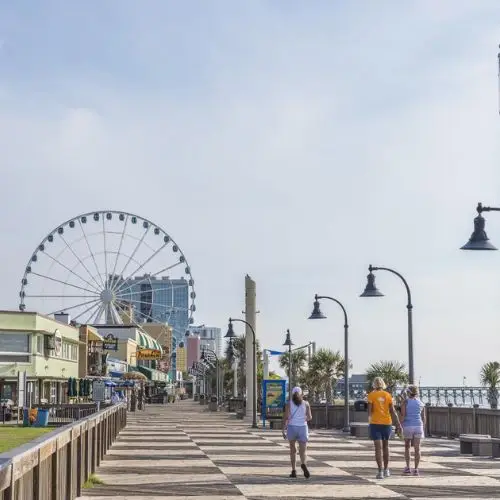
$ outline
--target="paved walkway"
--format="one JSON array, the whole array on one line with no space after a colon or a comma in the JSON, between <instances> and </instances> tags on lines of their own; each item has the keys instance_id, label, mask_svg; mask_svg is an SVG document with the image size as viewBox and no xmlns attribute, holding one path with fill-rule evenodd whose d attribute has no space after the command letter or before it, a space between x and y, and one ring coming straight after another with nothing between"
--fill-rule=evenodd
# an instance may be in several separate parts
<instances>
[{"instance_id":1,"label":"paved walkway","mask_svg":"<svg viewBox=\"0 0 500 500\"><path fill-rule=\"evenodd\" d=\"M376 481L372 445L368 441L349 438L324 431L312 432L309 450L309 466L312 476L309 480L287 478L290 471L288 451L280 432L264 429L254 430L225 413L212 414L190 400L164 406L149 406L146 411L129 414L129 423L102 463L97 475L106 483L85 491L83 500L133 499L208 500L231 500L283 498L390 499L446 500L465 498L471 500L500 499L500 461L460 456L457 442L442 440L426 440L423 451L425 457L421 467L422 477L402 477L404 463L402 442L391 441L392 459L392 477Z\"/></svg>"}]
</instances>

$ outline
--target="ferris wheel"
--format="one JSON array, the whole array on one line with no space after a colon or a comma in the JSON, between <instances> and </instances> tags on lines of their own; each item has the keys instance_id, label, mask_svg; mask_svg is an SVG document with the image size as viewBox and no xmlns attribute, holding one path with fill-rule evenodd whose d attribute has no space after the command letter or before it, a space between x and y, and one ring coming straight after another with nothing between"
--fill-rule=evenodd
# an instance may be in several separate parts
<instances>
[{"instance_id":1,"label":"ferris wheel","mask_svg":"<svg viewBox=\"0 0 500 500\"><path fill-rule=\"evenodd\" d=\"M63 312L79 323L93 324L167 323L173 327L176 336L182 336L193 321L195 302L194 280L185 256L177 244L161 227L147 219L130 213L110 210L86 213L68 220L50 231L37 246L28 261L21 282L19 309L38 311L50 315Z\"/></svg>"}]
</instances>

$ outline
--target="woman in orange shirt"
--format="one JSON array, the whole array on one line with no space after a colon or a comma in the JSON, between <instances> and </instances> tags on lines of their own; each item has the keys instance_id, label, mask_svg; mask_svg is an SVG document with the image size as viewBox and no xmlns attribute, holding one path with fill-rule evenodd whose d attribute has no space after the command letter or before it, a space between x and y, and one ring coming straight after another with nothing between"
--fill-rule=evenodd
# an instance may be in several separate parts
<instances>
[{"instance_id":1,"label":"woman in orange shirt","mask_svg":"<svg viewBox=\"0 0 500 500\"><path fill-rule=\"evenodd\" d=\"M400 426L399 419L393 405L393 399L390 393L386 391L386 385L382 378L376 377L373 382L373 390L367 395L368 404L369 426L370 437L374 441L376 462L378 467L377 479L382 479L390 476L389 466L389 448L388 444L392 431L393 420L396 425L396 432L400 432Z\"/></svg>"}]
</instances>

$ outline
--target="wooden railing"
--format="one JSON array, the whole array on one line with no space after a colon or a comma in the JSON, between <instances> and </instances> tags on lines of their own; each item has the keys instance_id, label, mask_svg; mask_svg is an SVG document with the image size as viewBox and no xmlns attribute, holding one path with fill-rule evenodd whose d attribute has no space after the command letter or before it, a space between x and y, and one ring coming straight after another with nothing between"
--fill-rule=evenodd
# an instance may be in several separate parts
<instances>
[{"instance_id":1,"label":"wooden railing","mask_svg":"<svg viewBox=\"0 0 500 500\"><path fill-rule=\"evenodd\" d=\"M76 422L56 430L23 446L0 455L0 500L73 500L81 494L82 485L95 470L114 441L126 424L127 413L125 404L117 404Z\"/></svg>"}]
</instances>

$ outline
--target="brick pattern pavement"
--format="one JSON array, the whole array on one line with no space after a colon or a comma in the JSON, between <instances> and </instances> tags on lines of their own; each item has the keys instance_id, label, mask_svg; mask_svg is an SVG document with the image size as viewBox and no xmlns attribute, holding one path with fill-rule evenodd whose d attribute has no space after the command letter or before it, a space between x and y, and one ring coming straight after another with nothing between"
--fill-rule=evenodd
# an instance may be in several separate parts
<instances>
[{"instance_id":1,"label":"brick pattern pavement","mask_svg":"<svg viewBox=\"0 0 500 500\"><path fill-rule=\"evenodd\" d=\"M298 472L298 479L287 478L290 472L288 446L281 436L281 432L264 429L253 430L246 424L225 413L208 413L199 405L190 400L165 406L149 406L146 411L129 414L129 423L102 463L97 475L106 483L85 491L82 500L134 499L209 500L259 500L292 498L297 499L333 498L340 499L388 499L443 500L465 498L471 500L500 499L500 460L459 456L458 443L452 441L431 439L425 441L420 477L403 476L404 461L402 441L391 441L392 461L391 465L392 477L376 480L372 443L322 431L312 432L309 447L309 466L312 477L307 480Z\"/></svg>"}]
</instances>

